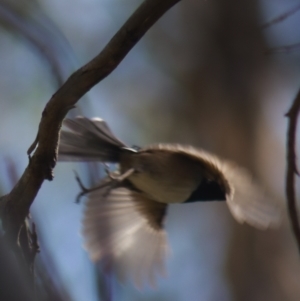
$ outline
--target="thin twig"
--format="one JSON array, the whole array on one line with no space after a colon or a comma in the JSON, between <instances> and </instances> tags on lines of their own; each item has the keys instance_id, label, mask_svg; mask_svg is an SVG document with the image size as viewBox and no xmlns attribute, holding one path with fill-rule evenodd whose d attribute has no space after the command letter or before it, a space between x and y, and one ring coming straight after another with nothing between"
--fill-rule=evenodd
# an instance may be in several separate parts
<instances>
[{"instance_id":1,"label":"thin twig","mask_svg":"<svg viewBox=\"0 0 300 301\"><path fill-rule=\"evenodd\" d=\"M294 43L296 44L292 44L283 46L275 47L269 49L264 53L268 54L285 53L289 53L293 51L298 51L300 48L300 43Z\"/></svg>"},{"instance_id":2,"label":"thin twig","mask_svg":"<svg viewBox=\"0 0 300 301\"><path fill-rule=\"evenodd\" d=\"M283 21L295 13L300 10L300 4L298 4L298 5L284 13L272 19L266 23L261 26L262 29L265 29L271 27L271 26L281 22Z\"/></svg>"},{"instance_id":3,"label":"thin twig","mask_svg":"<svg viewBox=\"0 0 300 301\"><path fill-rule=\"evenodd\" d=\"M297 160L296 153L296 139L297 123L300 107L300 89L290 109L286 115L288 118L287 146L287 160L286 183L286 192L288 208L289 215L292 228L298 247L300 253L300 231L299 220L297 211L295 187L295 176L299 174L296 161Z\"/></svg>"}]
</instances>

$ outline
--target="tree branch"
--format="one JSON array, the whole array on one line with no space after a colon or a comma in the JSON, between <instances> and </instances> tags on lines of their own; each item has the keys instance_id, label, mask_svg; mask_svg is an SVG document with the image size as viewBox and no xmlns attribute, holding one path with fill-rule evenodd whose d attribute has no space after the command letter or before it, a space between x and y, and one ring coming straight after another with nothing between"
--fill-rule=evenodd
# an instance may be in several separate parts
<instances>
[{"instance_id":1,"label":"tree branch","mask_svg":"<svg viewBox=\"0 0 300 301\"><path fill-rule=\"evenodd\" d=\"M287 160L286 183L286 192L288 208L289 215L292 228L298 247L300 253L300 233L299 220L297 210L295 191L295 175L299 175L297 168L296 159L296 135L297 123L300 107L300 89L290 109L286 115L288 118L287 148Z\"/></svg>"},{"instance_id":2,"label":"tree branch","mask_svg":"<svg viewBox=\"0 0 300 301\"><path fill-rule=\"evenodd\" d=\"M56 163L59 134L62 121L67 113L76 103L79 99L95 85L111 73L119 64L126 55L134 46L154 23L168 10L180 0L145 0L141 5L115 35L101 52L92 60L84 66L72 74L65 83L52 97L47 104L43 112L38 131L37 137L29 149L29 156L36 147L36 150L22 176L16 185L10 193L2 198L0 203L6 204L3 213L3 224L5 229L10 232L12 239L16 241L21 226L28 213L29 209L45 179L52 180L54 175L52 173Z\"/></svg>"},{"instance_id":3,"label":"tree branch","mask_svg":"<svg viewBox=\"0 0 300 301\"><path fill-rule=\"evenodd\" d=\"M286 12L272 19L266 23L261 26L262 29L265 29L270 27L274 25L283 21L300 10L300 6L298 3L298 5L294 7Z\"/></svg>"}]
</instances>

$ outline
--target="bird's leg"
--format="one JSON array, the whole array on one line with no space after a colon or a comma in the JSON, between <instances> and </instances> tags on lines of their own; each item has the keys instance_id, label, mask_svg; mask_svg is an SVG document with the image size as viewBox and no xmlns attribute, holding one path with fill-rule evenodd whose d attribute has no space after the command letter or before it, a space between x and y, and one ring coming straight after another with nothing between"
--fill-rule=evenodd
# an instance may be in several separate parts
<instances>
[{"instance_id":1,"label":"bird's leg","mask_svg":"<svg viewBox=\"0 0 300 301\"><path fill-rule=\"evenodd\" d=\"M111 178L112 177L112 173L109 168L109 165L106 163L102 163L104 166L105 173Z\"/></svg>"},{"instance_id":2,"label":"bird's leg","mask_svg":"<svg viewBox=\"0 0 300 301\"><path fill-rule=\"evenodd\" d=\"M79 186L80 186L81 192L77 195L75 203L80 203L80 198L87 194L98 189L105 187L111 184L111 181L108 181L100 184L100 185L90 188L86 188L82 182L77 172L75 171L74 170L75 176L75 178Z\"/></svg>"},{"instance_id":3,"label":"bird's leg","mask_svg":"<svg viewBox=\"0 0 300 301\"><path fill-rule=\"evenodd\" d=\"M128 170L122 174L121 175L114 173L110 171L109 166L107 163L103 163L104 167L106 173L110 179L118 182L122 182L123 181L131 175L135 170L132 168Z\"/></svg>"},{"instance_id":4,"label":"bird's leg","mask_svg":"<svg viewBox=\"0 0 300 301\"><path fill-rule=\"evenodd\" d=\"M134 173L135 169L133 168L132 168L128 170L127 171L120 175L115 175L111 173L108 174L108 175L110 179L119 183L124 181L126 179L131 175Z\"/></svg>"},{"instance_id":5,"label":"bird's leg","mask_svg":"<svg viewBox=\"0 0 300 301\"><path fill-rule=\"evenodd\" d=\"M122 182L132 174L135 170L132 168L120 175L115 175L109 171L108 167L109 166L105 165L105 169L107 173L110 180L100 184L100 185L90 188L86 188L83 184L77 172L75 171L74 170L75 176L75 178L79 185L81 189L81 192L77 195L75 203L79 203L81 198L82 197L91 192L102 188L111 185L117 185L117 184Z\"/></svg>"}]
</instances>

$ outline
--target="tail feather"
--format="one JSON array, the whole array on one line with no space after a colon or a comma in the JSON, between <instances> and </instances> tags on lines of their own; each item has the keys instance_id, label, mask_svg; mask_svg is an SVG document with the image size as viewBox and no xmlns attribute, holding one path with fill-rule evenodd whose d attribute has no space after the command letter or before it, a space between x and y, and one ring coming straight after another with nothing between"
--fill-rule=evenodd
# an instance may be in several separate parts
<instances>
[{"instance_id":1,"label":"tail feather","mask_svg":"<svg viewBox=\"0 0 300 301\"><path fill-rule=\"evenodd\" d=\"M98 118L96 119L90 119L83 117L78 117L74 119L66 119L63 124L71 130L69 131L62 130L61 133L59 148L59 154L58 159L61 161L93 161L97 160L107 162L118 162L122 148L126 148L127 146L117 138L111 131L107 125L106 122Z\"/></svg>"}]
</instances>

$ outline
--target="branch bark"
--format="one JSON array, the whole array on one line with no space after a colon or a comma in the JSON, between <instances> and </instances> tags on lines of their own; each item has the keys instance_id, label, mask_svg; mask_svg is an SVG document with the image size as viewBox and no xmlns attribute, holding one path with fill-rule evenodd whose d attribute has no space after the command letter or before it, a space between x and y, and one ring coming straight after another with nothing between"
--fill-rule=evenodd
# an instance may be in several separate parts
<instances>
[{"instance_id":1,"label":"branch bark","mask_svg":"<svg viewBox=\"0 0 300 301\"><path fill-rule=\"evenodd\" d=\"M8 231L12 239L16 242L21 227L38 192L44 180L53 180L53 170L56 164L59 133L61 127L62 121L69 110L74 107L78 100L95 85L111 73L116 68L126 55L160 17L180 0L146 0L141 5L115 35L106 46L95 58L72 74L65 83L52 97L46 105L42 115L36 139L27 151L29 156L36 147L34 154L30 159L28 165L20 179L12 191L1 199L0 205L2 204L3 225L6 231Z\"/></svg>"},{"instance_id":2,"label":"branch bark","mask_svg":"<svg viewBox=\"0 0 300 301\"><path fill-rule=\"evenodd\" d=\"M286 115L288 118L287 148L287 160L286 183L286 192L288 208L289 215L292 228L298 247L300 253L300 233L299 220L297 210L295 191L295 175L300 175L297 169L296 156L296 137L297 123L300 107L300 89L290 109Z\"/></svg>"}]
</instances>

